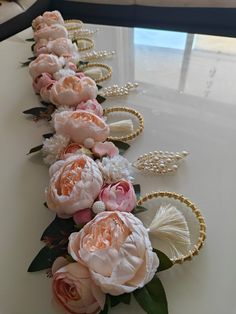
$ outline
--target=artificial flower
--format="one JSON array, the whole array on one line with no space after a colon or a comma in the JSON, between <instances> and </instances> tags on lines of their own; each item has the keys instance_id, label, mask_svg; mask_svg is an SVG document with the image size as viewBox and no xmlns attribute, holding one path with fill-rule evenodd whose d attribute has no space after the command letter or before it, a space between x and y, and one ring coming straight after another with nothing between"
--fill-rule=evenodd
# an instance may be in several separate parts
<instances>
[{"instance_id":1,"label":"artificial flower","mask_svg":"<svg viewBox=\"0 0 236 314\"><path fill-rule=\"evenodd\" d=\"M75 43L72 43L71 39L65 38L57 38L57 39L50 41L49 41L45 39L41 39L35 44L34 48L34 52L36 56L40 55L42 53L46 53L50 54L51 53L58 56L58 57L62 56L68 59L69 58L73 59L73 63L78 63L80 58L78 50L78 48Z\"/></svg>"},{"instance_id":2,"label":"artificial flower","mask_svg":"<svg viewBox=\"0 0 236 314\"><path fill-rule=\"evenodd\" d=\"M122 179L125 179L132 182L133 178L131 175L132 170L131 163L125 158L120 155L115 155L115 156L111 158L107 157L103 157L101 161L97 160L97 163L100 170L106 183L113 183L118 181Z\"/></svg>"},{"instance_id":3,"label":"artificial flower","mask_svg":"<svg viewBox=\"0 0 236 314\"><path fill-rule=\"evenodd\" d=\"M95 155L100 158L104 156L114 157L115 156L119 154L119 152L118 148L114 145L115 144L109 141L105 141L107 142L99 142L95 143L93 147L92 146L92 151L94 154Z\"/></svg>"},{"instance_id":4,"label":"artificial flower","mask_svg":"<svg viewBox=\"0 0 236 314\"><path fill-rule=\"evenodd\" d=\"M52 84L56 81L54 80L53 79L53 78L51 74L47 73L43 73L41 74L34 79L33 83L33 87L36 93L39 93L42 88L50 84Z\"/></svg>"},{"instance_id":5,"label":"artificial flower","mask_svg":"<svg viewBox=\"0 0 236 314\"><path fill-rule=\"evenodd\" d=\"M50 54L41 54L34 60L29 64L29 72L33 79L35 79L44 73L53 74L61 69L62 69L65 64L65 59L62 57L58 58L57 56Z\"/></svg>"},{"instance_id":6,"label":"artificial flower","mask_svg":"<svg viewBox=\"0 0 236 314\"><path fill-rule=\"evenodd\" d=\"M40 95L43 101L47 103L50 103L50 100L51 90L55 82L55 81L51 83L49 83L49 84L45 86L40 89Z\"/></svg>"},{"instance_id":7,"label":"artificial flower","mask_svg":"<svg viewBox=\"0 0 236 314\"><path fill-rule=\"evenodd\" d=\"M56 10L54 11L48 11L44 12L44 14L37 17L32 21L32 26L35 30L43 27L47 25L49 26L55 24L59 24L64 25L64 20L60 12Z\"/></svg>"},{"instance_id":8,"label":"artificial flower","mask_svg":"<svg viewBox=\"0 0 236 314\"><path fill-rule=\"evenodd\" d=\"M83 265L80 263L71 263L57 270L53 275L53 280L52 287L54 300L61 308L65 313L76 314L96 314L100 312L103 308L105 303L105 295L98 286L94 283L88 270L85 265Z\"/></svg>"},{"instance_id":9,"label":"artificial flower","mask_svg":"<svg viewBox=\"0 0 236 314\"><path fill-rule=\"evenodd\" d=\"M93 219L93 213L91 209L89 208L85 209L84 209L77 212L73 215L73 219L74 221L77 225L84 224L85 224Z\"/></svg>"},{"instance_id":10,"label":"artificial flower","mask_svg":"<svg viewBox=\"0 0 236 314\"><path fill-rule=\"evenodd\" d=\"M120 211L131 212L134 208L136 205L136 195L132 184L129 181L123 180L118 181L118 182L104 186L101 191L99 195L99 200L103 201L104 205L105 203L106 210L113 211Z\"/></svg>"},{"instance_id":11,"label":"artificial flower","mask_svg":"<svg viewBox=\"0 0 236 314\"><path fill-rule=\"evenodd\" d=\"M75 111L65 111L58 113L53 116L53 120L55 131L59 134L65 135L70 137L72 141L83 145L87 139L91 139L95 142L105 141L109 134L109 128L107 124L102 119L95 115L89 112L81 110Z\"/></svg>"},{"instance_id":12,"label":"artificial flower","mask_svg":"<svg viewBox=\"0 0 236 314\"><path fill-rule=\"evenodd\" d=\"M43 145L42 152L44 157L44 161L45 163L50 165L52 164L60 158L64 149L66 148L70 141L70 139L68 136L64 136L60 134L54 134L53 136L44 140Z\"/></svg>"},{"instance_id":13,"label":"artificial flower","mask_svg":"<svg viewBox=\"0 0 236 314\"><path fill-rule=\"evenodd\" d=\"M68 38L68 32L65 26L64 26L60 24L54 24L50 26L47 26L47 25L42 28L39 29L34 32L34 38L36 42L41 39L53 40L59 38Z\"/></svg>"},{"instance_id":14,"label":"artificial flower","mask_svg":"<svg viewBox=\"0 0 236 314\"><path fill-rule=\"evenodd\" d=\"M54 84L51 94L51 102L58 107L62 105L65 106L72 106L76 107L80 102L96 98L98 90L95 81L87 77L82 77L81 79L76 76L68 76L62 78Z\"/></svg>"},{"instance_id":15,"label":"artificial flower","mask_svg":"<svg viewBox=\"0 0 236 314\"><path fill-rule=\"evenodd\" d=\"M106 211L96 215L94 219L86 224L79 232L70 234L69 241L68 250L73 259L84 264L88 267L92 277L95 282L101 289L104 293L108 293L112 295L119 295L125 293L130 293L136 289L141 288L151 280L155 274L159 264L159 260L156 254L152 250L151 243L146 229L140 220L130 213L117 211L113 212Z\"/></svg>"},{"instance_id":16,"label":"artificial flower","mask_svg":"<svg viewBox=\"0 0 236 314\"><path fill-rule=\"evenodd\" d=\"M94 113L96 115L100 117L104 116L103 115L103 109L101 105L100 105L96 99L91 99L84 102L84 101L77 105L76 109L79 110L83 110Z\"/></svg>"},{"instance_id":17,"label":"artificial flower","mask_svg":"<svg viewBox=\"0 0 236 314\"><path fill-rule=\"evenodd\" d=\"M78 211L92 206L100 191L103 183L102 176L95 161L89 157L81 154L82 155L71 156L65 160L61 160L52 165L49 170L50 178L49 186L46 190L46 196L48 207L62 218L70 217Z\"/></svg>"}]
</instances>

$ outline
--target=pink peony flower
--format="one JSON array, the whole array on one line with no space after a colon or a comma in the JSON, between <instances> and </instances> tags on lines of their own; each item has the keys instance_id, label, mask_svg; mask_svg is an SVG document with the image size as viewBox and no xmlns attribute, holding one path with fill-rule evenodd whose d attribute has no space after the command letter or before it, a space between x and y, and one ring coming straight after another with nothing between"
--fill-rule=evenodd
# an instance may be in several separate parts
<instances>
[{"instance_id":1,"label":"pink peony flower","mask_svg":"<svg viewBox=\"0 0 236 314\"><path fill-rule=\"evenodd\" d=\"M47 25L42 28L39 29L34 32L34 38L36 42L41 39L52 40L59 38L68 38L68 32L65 26L58 24L54 24L50 26Z\"/></svg>"},{"instance_id":2,"label":"pink peony flower","mask_svg":"<svg viewBox=\"0 0 236 314\"><path fill-rule=\"evenodd\" d=\"M48 54L41 54L34 60L29 64L29 72L30 74L33 78L34 79L41 75L43 73L53 74L61 69L65 65L65 61L64 58L58 58L57 56Z\"/></svg>"},{"instance_id":3,"label":"pink peony flower","mask_svg":"<svg viewBox=\"0 0 236 314\"><path fill-rule=\"evenodd\" d=\"M92 151L94 154L100 158L104 156L114 157L115 156L119 154L119 151L117 147L111 142L108 141L103 143L102 142L98 142L93 146Z\"/></svg>"},{"instance_id":4,"label":"pink peony flower","mask_svg":"<svg viewBox=\"0 0 236 314\"><path fill-rule=\"evenodd\" d=\"M51 95L51 102L57 106L57 107L62 106L71 106L75 107L76 106L83 101L87 101L87 100L96 98L97 94L97 87L95 82L91 79L87 77L83 77L80 79L75 76L68 76L60 79L53 87Z\"/></svg>"},{"instance_id":5,"label":"pink peony flower","mask_svg":"<svg viewBox=\"0 0 236 314\"><path fill-rule=\"evenodd\" d=\"M85 75L83 72L82 72L78 72L74 75L80 79L86 76Z\"/></svg>"},{"instance_id":6,"label":"pink peony flower","mask_svg":"<svg viewBox=\"0 0 236 314\"><path fill-rule=\"evenodd\" d=\"M105 295L97 285L93 281L90 274L88 269L83 265L78 262L76 263L71 263L63 267L56 271L53 275L53 280L52 287L54 300L64 311L64 313L71 314L95 314L100 313L104 306L105 302Z\"/></svg>"},{"instance_id":7,"label":"pink peony flower","mask_svg":"<svg viewBox=\"0 0 236 314\"><path fill-rule=\"evenodd\" d=\"M86 111L79 110L75 111L65 111L54 114L54 127L57 133L65 136L69 136L73 142L83 145L85 140L89 138L96 142L105 141L109 134L109 128L107 124L102 119L95 115Z\"/></svg>"},{"instance_id":8,"label":"pink peony flower","mask_svg":"<svg viewBox=\"0 0 236 314\"><path fill-rule=\"evenodd\" d=\"M51 166L49 170L50 176L51 176L49 186L46 190L47 203L49 208L63 218L70 217L78 211L92 206L100 191L103 183L102 176L97 165L90 157L81 154L67 158L68 159L58 161Z\"/></svg>"},{"instance_id":9,"label":"pink peony flower","mask_svg":"<svg viewBox=\"0 0 236 314\"><path fill-rule=\"evenodd\" d=\"M47 45L48 44L48 40L46 39L41 39L37 41L34 46L33 51L34 49L34 53L37 57L38 56L41 54L48 54L49 52Z\"/></svg>"},{"instance_id":10,"label":"pink peony flower","mask_svg":"<svg viewBox=\"0 0 236 314\"><path fill-rule=\"evenodd\" d=\"M50 100L51 90L55 81L52 81L52 82L45 86L40 89L40 95L43 101L47 103L50 103Z\"/></svg>"},{"instance_id":11,"label":"pink peony flower","mask_svg":"<svg viewBox=\"0 0 236 314\"><path fill-rule=\"evenodd\" d=\"M100 105L96 99L93 99L89 100L85 101L87 102L82 102L75 108L79 110L84 110L90 112L91 112L100 117L104 116L103 115L103 109L101 105Z\"/></svg>"},{"instance_id":12,"label":"pink peony flower","mask_svg":"<svg viewBox=\"0 0 236 314\"><path fill-rule=\"evenodd\" d=\"M73 219L75 223L79 225L80 224L84 224L88 222L93 219L93 213L90 208L86 208L88 209L84 209L77 212L73 215Z\"/></svg>"},{"instance_id":13,"label":"pink peony flower","mask_svg":"<svg viewBox=\"0 0 236 314\"><path fill-rule=\"evenodd\" d=\"M109 212L105 211L96 215L94 219L86 224L78 233L72 233L69 238L68 250L73 259L82 263L87 266L94 281L101 289L104 293L108 293L112 295L119 295L125 293L129 293L139 288L141 288L151 280L155 274L159 264L158 256L152 251L152 247L149 238L147 230L139 219L130 213L124 212Z\"/></svg>"},{"instance_id":14,"label":"pink peony flower","mask_svg":"<svg viewBox=\"0 0 236 314\"><path fill-rule=\"evenodd\" d=\"M35 78L33 82L33 87L36 93L39 93L42 88L50 84L52 84L56 81L54 79L53 81L52 75L48 73L42 73L42 74Z\"/></svg>"},{"instance_id":15,"label":"pink peony flower","mask_svg":"<svg viewBox=\"0 0 236 314\"><path fill-rule=\"evenodd\" d=\"M59 11L55 10L50 12L48 11L44 12L44 14L37 17L32 21L32 25L33 29L39 29L47 25L49 26L55 24L60 24L64 25L64 20Z\"/></svg>"},{"instance_id":16,"label":"pink peony flower","mask_svg":"<svg viewBox=\"0 0 236 314\"><path fill-rule=\"evenodd\" d=\"M130 212L135 208L136 204L136 197L135 192L133 186L129 181L125 180L121 180L117 182L112 184L107 185L103 187L99 195L99 200L103 201L107 210L110 211L115 211Z\"/></svg>"}]
</instances>

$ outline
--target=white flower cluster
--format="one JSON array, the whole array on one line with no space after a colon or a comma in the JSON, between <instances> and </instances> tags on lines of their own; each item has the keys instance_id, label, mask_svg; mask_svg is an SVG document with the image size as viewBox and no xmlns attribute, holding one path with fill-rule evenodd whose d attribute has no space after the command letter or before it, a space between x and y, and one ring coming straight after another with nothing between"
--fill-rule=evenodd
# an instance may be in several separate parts
<instances>
[{"instance_id":1,"label":"white flower cluster","mask_svg":"<svg viewBox=\"0 0 236 314\"><path fill-rule=\"evenodd\" d=\"M99 168L103 175L104 181L109 184L120 180L121 179L125 179L132 182L133 181L133 177L131 176L132 172L132 167L130 162L125 158L120 155L117 155L111 158L107 157L103 157L102 161L97 160L97 163Z\"/></svg>"},{"instance_id":2,"label":"white flower cluster","mask_svg":"<svg viewBox=\"0 0 236 314\"><path fill-rule=\"evenodd\" d=\"M43 144L42 152L44 157L44 162L49 165L50 165L57 161L60 157L60 155L63 150L69 143L70 142L70 138L60 134L55 134L50 138L46 139Z\"/></svg>"}]
</instances>

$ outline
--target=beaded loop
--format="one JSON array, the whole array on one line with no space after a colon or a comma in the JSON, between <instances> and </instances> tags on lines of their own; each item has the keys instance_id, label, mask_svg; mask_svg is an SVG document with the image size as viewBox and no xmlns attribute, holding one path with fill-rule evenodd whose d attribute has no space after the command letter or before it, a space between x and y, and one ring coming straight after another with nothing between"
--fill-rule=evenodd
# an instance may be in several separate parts
<instances>
[{"instance_id":1,"label":"beaded loop","mask_svg":"<svg viewBox=\"0 0 236 314\"><path fill-rule=\"evenodd\" d=\"M65 28L66 27L68 31L75 30L79 29L83 27L83 22L81 20L73 19L69 19L64 21L65 24Z\"/></svg>"},{"instance_id":2,"label":"beaded loop","mask_svg":"<svg viewBox=\"0 0 236 314\"><path fill-rule=\"evenodd\" d=\"M199 251L202 247L205 241L206 237L206 226L204 218L195 204L194 204L182 195L172 192L166 192L160 191L158 192L153 192L145 195L145 196L138 200L137 205L138 206L140 206L145 202L152 199L162 197L166 197L175 199L188 206L194 214L198 221L199 225L199 237L192 250L189 250L189 252L187 255L176 258L171 259L174 264L181 264L185 261L190 261L195 256L199 254Z\"/></svg>"},{"instance_id":3,"label":"beaded loop","mask_svg":"<svg viewBox=\"0 0 236 314\"><path fill-rule=\"evenodd\" d=\"M112 68L109 66L105 64L99 63L88 63L90 64L82 65L80 66L80 70L85 71L87 69L96 67L100 68L105 69L107 73L102 75L102 77L98 79L93 80L97 83L99 83L110 78L112 74Z\"/></svg>"},{"instance_id":4,"label":"beaded loop","mask_svg":"<svg viewBox=\"0 0 236 314\"><path fill-rule=\"evenodd\" d=\"M75 38L74 40L78 48L79 53L80 52L92 49L94 46L94 41L92 39L84 37L84 38L82 37L80 38ZM87 43L89 44L84 47L79 47L78 45L78 41L83 41Z\"/></svg>"},{"instance_id":5,"label":"beaded loop","mask_svg":"<svg viewBox=\"0 0 236 314\"><path fill-rule=\"evenodd\" d=\"M104 114L106 117L109 113L118 112L127 112L133 115L138 119L139 123L139 125L137 129L132 133L128 135L118 136L110 136L109 135L108 140L119 141L124 141L124 142L132 140L140 134L141 134L144 128L144 120L142 116L139 112L134 109L127 107L112 107L110 108L105 108L104 110Z\"/></svg>"}]
</instances>

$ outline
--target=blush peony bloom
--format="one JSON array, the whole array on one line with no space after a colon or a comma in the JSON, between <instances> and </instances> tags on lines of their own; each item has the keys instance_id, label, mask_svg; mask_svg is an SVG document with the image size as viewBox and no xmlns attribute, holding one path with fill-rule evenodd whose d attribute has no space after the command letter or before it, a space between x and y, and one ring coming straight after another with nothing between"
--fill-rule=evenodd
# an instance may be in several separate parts
<instances>
[{"instance_id":1,"label":"blush peony bloom","mask_svg":"<svg viewBox=\"0 0 236 314\"><path fill-rule=\"evenodd\" d=\"M135 208L136 204L136 195L132 184L128 181L124 180L121 180L117 182L103 187L99 195L99 200L103 201L107 210L112 211L119 211L130 212Z\"/></svg>"},{"instance_id":2,"label":"blush peony bloom","mask_svg":"<svg viewBox=\"0 0 236 314\"><path fill-rule=\"evenodd\" d=\"M158 267L159 263L157 255L152 251L152 247L148 236L148 232L140 220L130 213L124 212L110 212L106 211L96 215L94 219L86 224L80 232L71 234L69 240L68 250L74 260L81 261L88 267L92 277L95 282L101 289L104 293L108 293L112 295L119 295L125 293L129 293L137 289L142 287L152 279Z\"/></svg>"},{"instance_id":3,"label":"blush peony bloom","mask_svg":"<svg viewBox=\"0 0 236 314\"><path fill-rule=\"evenodd\" d=\"M42 27L43 26L47 25L49 26L55 24L59 24L64 25L64 20L60 12L56 10L50 12L48 11L44 12L44 14L37 17L32 21L32 25L33 29L38 29Z\"/></svg>"},{"instance_id":4,"label":"blush peony bloom","mask_svg":"<svg viewBox=\"0 0 236 314\"><path fill-rule=\"evenodd\" d=\"M54 86L52 90L51 98L51 102L58 107L63 105L64 106L76 106L83 101L87 101L87 100L96 98L97 94L97 87L95 82L91 79L87 77L83 77L80 79L75 76L68 76L60 79Z\"/></svg>"},{"instance_id":5,"label":"blush peony bloom","mask_svg":"<svg viewBox=\"0 0 236 314\"><path fill-rule=\"evenodd\" d=\"M57 56L48 54L41 54L34 60L29 64L29 72L30 74L33 78L34 79L41 75L43 73L53 74L61 69L65 65L65 61L63 57L58 58Z\"/></svg>"},{"instance_id":6,"label":"blush peony bloom","mask_svg":"<svg viewBox=\"0 0 236 314\"><path fill-rule=\"evenodd\" d=\"M100 142L105 141L109 134L109 128L107 124L102 119L95 115L86 111L79 110L75 111L65 111L58 113L54 114L54 127L57 133L70 137L72 141L83 145L85 140L89 138L96 142Z\"/></svg>"},{"instance_id":7,"label":"blush peony bloom","mask_svg":"<svg viewBox=\"0 0 236 314\"><path fill-rule=\"evenodd\" d=\"M75 108L78 110L83 110L94 113L96 115L100 117L104 116L103 115L103 109L101 105L100 105L96 99L93 99L89 100L85 101L87 102L82 102Z\"/></svg>"},{"instance_id":8,"label":"blush peony bloom","mask_svg":"<svg viewBox=\"0 0 236 314\"><path fill-rule=\"evenodd\" d=\"M114 157L115 156L119 154L119 151L117 147L111 142L107 141L108 142L99 142L95 143L95 144L92 148L92 152L97 156L100 158L104 156Z\"/></svg>"},{"instance_id":9,"label":"blush peony bloom","mask_svg":"<svg viewBox=\"0 0 236 314\"><path fill-rule=\"evenodd\" d=\"M52 40L59 38L68 38L68 32L65 26L58 24L54 24L50 26L47 26L47 25L42 28L39 29L34 32L34 38L36 42L41 39Z\"/></svg>"},{"instance_id":10,"label":"blush peony bloom","mask_svg":"<svg viewBox=\"0 0 236 314\"><path fill-rule=\"evenodd\" d=\"M65 313L70 314L96 314L100 312L104 307L105 301L105 295L97 285L92 280L88 269L80 263L71 263L56 271L53 276L53 281L52 286L54 301L63 309Z\"/></svg>"},{"instance_id":11,"label":"blush peony bloom","mask_svg":"<svg viewBox=\"0 0 236 314\"><path fill-rule=\"evenodd\" d=\"M98 195L101 189L103 183L102 176L95 162L89 157L85 155L77 155L68 158L62 161L58 161L51 166L49 170L50 176L51 176L49 186L46 190L47 203L49 208L63 218L70 217L79 210L91 207Z\"/></svg>"}]
</instances>

